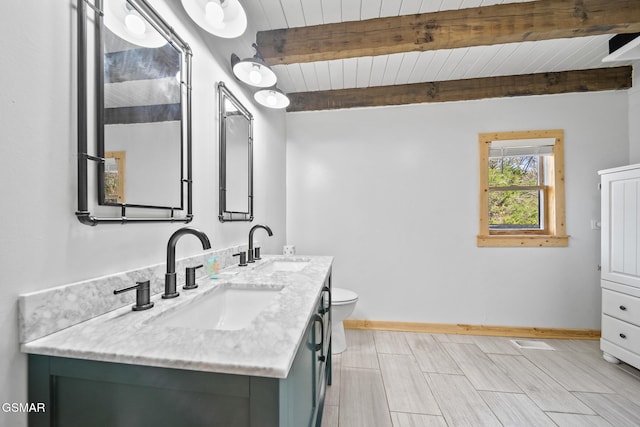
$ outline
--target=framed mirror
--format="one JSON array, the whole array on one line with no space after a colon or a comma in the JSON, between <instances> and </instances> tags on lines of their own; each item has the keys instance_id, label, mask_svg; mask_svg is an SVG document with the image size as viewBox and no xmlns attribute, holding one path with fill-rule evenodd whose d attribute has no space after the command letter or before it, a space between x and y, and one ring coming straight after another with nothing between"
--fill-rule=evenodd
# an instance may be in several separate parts
<instances>
[{"instance_id":1,"label":"framed mirror","mask_svg":"<svg viewBox=\"0 0 640 427\"><path fill-rule=\"evenodd\" d=\"M80 0L78 4L78 208L76 215L83 224L138 222L188 222L192 220L191 121L191 49L145 0Z\"/></svg>"},{"instance_id":2,"label":"framed mirror","mask_svg":"<svg viewBox=\"0 0 640 427\"><path fill-rule=\"evenodd\" d=\"M219 157L220 161L219 170L219 218L220 222L233 221L253 221L253 215L253 118L251 114L237 99L221 81L217 86L219 105Z\"/></svg>"}]
</instances>

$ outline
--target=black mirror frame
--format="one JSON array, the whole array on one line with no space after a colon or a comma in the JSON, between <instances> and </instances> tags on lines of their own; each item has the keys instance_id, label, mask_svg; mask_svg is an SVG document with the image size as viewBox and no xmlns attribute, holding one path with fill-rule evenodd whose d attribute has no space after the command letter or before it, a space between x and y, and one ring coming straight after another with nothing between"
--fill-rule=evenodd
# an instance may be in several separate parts
<instances>
[{"instance_id":1,"label":"black mirror frame","mask_svg":"<svg viewBox=\"0 0 640 427\"><path fill-rule=\"evenodd\" d=\"M254 220L253 211L253 116L230 91L222 81L217 84L218 100L219 136L219 214L218 218L220 222L237 222L241 221L250 222ZM228 211L226 208L226 174L227 170L226 165L226 132L225 119L226 119L224 102L225 97L229 99L247 119L249 121L248 152L248 212L240 212Z\"/></svg>"},{"instance_id":2,"label":"black mirror frame","mask_svg":"<svg viewBox=\"0 0 640 427\"><path fill-rule=\"evenodd\" d=\"M78 118L78 152L77 164L78 168L77 199L78 210L74 213L82 224L93 226L104 223L115 223L122 224L130 222L150 223L167 222L189 223L193 219L192 206L192 187L191 68L192 51L187 43L177 35L174 31L145 0L127 0L131 6L148 19L167 40L182 53L183 84L185 94L182 102L183 120L181 168L184 168L184 153L186 148L186 177L182 174L182 200L180 208L121 204L114 206L120 209L120 216L96 217L89 212L88 201L88 162L96 162L98 166L98 184L100 182L105 160L101 152L94 155L88 153L89 131L88 127L89 117L88 91L89 87L87 36L88 7L94 11L95 65L94 82L96 86L94 111L96 127L96 141L104 141L103 116L104 87L102 34L103 20L103 0L78 0L77 37L77 64L78 86L77 100ZM169 211L169 216L157 217L127 216L127 207L147 209L157 209ZM186 184L187 210L184 216L175 216L176 211L184 210L184 184ZM104 151L103 147L97 150Z\"/></svg>"}]
</instances>

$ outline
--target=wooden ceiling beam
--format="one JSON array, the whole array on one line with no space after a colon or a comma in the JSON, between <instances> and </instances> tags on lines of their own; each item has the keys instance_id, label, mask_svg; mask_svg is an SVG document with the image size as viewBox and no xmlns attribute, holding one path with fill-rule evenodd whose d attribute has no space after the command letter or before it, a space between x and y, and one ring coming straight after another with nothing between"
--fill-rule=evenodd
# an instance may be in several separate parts
<instances>
[{"instance_id":1,"label":"wooden ceiling beam","mask_svg":"<svg viewBox=\"0 0 640 427\"><path fill-rule=\"evenodd\" d=\"M362 88L322 91L289 93L290 102L287 112L325 110L421 103L474 100L492 98L597 91L629 89L632 85L632 66L531 74L481 78Z\"/></svg>"},{"instance_id":2,"label":"wooden ceiling beam","mask_svg":"<svg viewBox=\"0 0 640 427\"><path fill-rule=\"evenodd\" d=\"M257 33L257 47L267 63L271 65L331 60L365 56L373 56L406 52L457 48L605 34L640 32L640 2L636 0L539 0L529 2L504 4L420 14L398 16L286 29L263 31Z\"/></svg>"}]
</instances>

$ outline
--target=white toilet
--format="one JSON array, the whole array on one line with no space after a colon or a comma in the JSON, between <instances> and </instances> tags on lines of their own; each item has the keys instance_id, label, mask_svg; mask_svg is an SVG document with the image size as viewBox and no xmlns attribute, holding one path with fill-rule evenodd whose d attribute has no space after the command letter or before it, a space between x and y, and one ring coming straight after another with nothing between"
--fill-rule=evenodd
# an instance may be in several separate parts
<instances>
[{"instance_id":1,"label":"white toilet","mask_svg":"<svg viewBox=\"0 0 640 427\"><path fill-rule=\"evenodd\" d=\"M332 336L332 354L337 354L346 350L346 341L344 329L343 320L350 316L354 310L358 299L358 295L352 291L340 288L332 288L331 296Z\"/></svg>"}]
</instances>

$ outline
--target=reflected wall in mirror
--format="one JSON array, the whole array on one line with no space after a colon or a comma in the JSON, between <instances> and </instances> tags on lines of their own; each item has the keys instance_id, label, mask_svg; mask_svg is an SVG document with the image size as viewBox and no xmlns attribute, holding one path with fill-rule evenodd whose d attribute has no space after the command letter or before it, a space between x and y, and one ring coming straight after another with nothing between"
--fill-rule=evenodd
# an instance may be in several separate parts
<instances>
[{"instance_id":1,"label":"reflected wall in mirror","mask_svg":"<svg viewBox=\"0 0 640 427\"><path fill-rule=\"evenodd\" d=\"M188 222L192 219L191 194L190 48L145 0L95 0L93 4L86 1L79 1L78 40L79 112L78 217L84 224L93 225L103 222L154 222L171 221ZM91 215L89 207L89 192L95 192L97 204L90 209L102 216ZM95 169L95 184L90 176Z\"/></svg>"},{"instance_id":2,"label":"reflected wall in mirror","mask_svg":"<svg viewBox=\"0 0 640 427\"><path fill-rule=\"evenodd\" d=\"M220 161L219 218L220 222L233 221L253 221L253 143L252 133L253 117L249 112L237 99L221 81L218 85L219 109L219 117Z\"/></svg>"}]
</instances>

